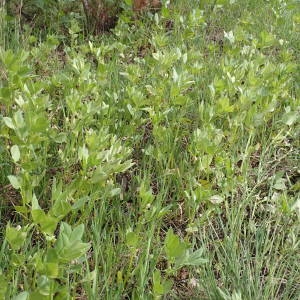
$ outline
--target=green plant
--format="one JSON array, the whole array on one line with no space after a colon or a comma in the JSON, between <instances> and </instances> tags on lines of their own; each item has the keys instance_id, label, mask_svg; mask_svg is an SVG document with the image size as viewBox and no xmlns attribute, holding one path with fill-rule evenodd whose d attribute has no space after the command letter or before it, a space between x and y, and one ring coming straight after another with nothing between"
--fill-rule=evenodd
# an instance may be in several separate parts
<instances>
[{"instance_id":1,"label":"green plant","mask_svg":"<svg viewBox=\"0 0 300 300\"><path fill-rule=\"evenodd\" d=\"M0 299L119 299L123 298L144 299L298 299L300 273L297 267L299 259L299 66L299 5L293 0L249 1L163 1L161 11L145 13L133 20L130 1L124 1L115 29L105 35L86 35L81 1L26 1L18 14L7 14L7 6L1 5L0 19L0 122ZM30 22L23 14L27 11L35 17Z\"/></svg>"}]
</instances>

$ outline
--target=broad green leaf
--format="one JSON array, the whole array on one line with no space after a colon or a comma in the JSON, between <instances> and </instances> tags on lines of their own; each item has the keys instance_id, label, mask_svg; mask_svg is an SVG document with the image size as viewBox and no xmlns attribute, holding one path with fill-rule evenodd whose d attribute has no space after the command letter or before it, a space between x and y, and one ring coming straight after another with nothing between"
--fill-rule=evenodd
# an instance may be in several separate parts
<instances>
[{"instance_id":1,"label":"broad green leaf","mask_svg":"<svg viewBox=\"0 0 300 300\"><path fill-rule=\"evenodd\" d=\"M285 113L282 118L283 123L289 126L293 125L297 120L299 120L300 116L299 118L299 113L298 113L294 111L290 111L290 112Z\"/></svg>"},{"instance_id":2,"label":"broad green leaf","mask_svg":"<svg viewBox=\"0 0 300 300\"><path fill-rule=\"evenodd\" d=\"M20 151L18 145L13 145L10 150L11 152L12 157L14 161L14 162L18 162L20 158Z\"/></svg>"},{"instance_id":3,"label":"broad green leaf","mask_svg":"<svg viewBox=\"0 0 300 300\"><path fill-rule=\"evenodd\" d=\"M260 34L261 41L259 42L261 42L261 46L265 48L274 45L275 41L276 41L275 36L271 33L266 31L262 31Z\"/></svg>"},{"instance_id":4,"label":"broad green leaf","mask_svg":"<svg viewBox=\"0 0 300 300\"><path fill-rule=\"evenodd\" d=\"M4 117L3 119L6 126L12 129L15 129L15 125L13 123L12 119L8 117Z\"/></svg>"},{"instance_id":5,"label":"broad green leaf","mask_svg":"<svg viewBox=\"0 0 300 300\"><path fill-rule=\"evenodd\" d=\"M41 208L39 205L38 201L34 193L32 196L31 202L32 204L32 210L40 210Z\"/></svg>"},{"instance_id":6,"label":"broad green leaf","mask_svg":"<svg viewBox=\"0 0 300 300\"><path fill-rule=\"evenodd\" d=\"M18 128L23 128L25 125L23 114L23 112L19 110L14 114L14 120L17 127Z\"/></svg>"},{"instance_id":7,"label":"broad green leaf","mask_svg":"<svg viewBox=\"0 0 300 300\"><path fill-rule=\"evenodd\" d=\"M175 99L172 99L172 103L175 105L186 105L190 100L190 98L186 95L179 95L173 98Z\"/></svg>"},{"instance_id":8,"label":"broad green leaf","mask_svg":"<svg viewBox=\"0 0 300 300\"><path fill-rule=\"evenodd\" d=\"M48 215L41 209L36 209L31 212L34 223L40 225L41 231L46 234L51 235L53 235L58 223L58 219Z\"/></svg>"},{"instance_id":9,"label":"broad green leaf","mask_svg":"<svg viewBox=\"0 0 300 300\"><path fill-rule=\"evenodd\" d=\"M31 128L32 134L35 133L39 134L39 135L48 130L49 126L49 122L45 117L44 115L39 115L41 116L35 116L31 119L33 119Z\"/></svg>"},{"instance_id":10,"label":"broad green leaf","mask_svg":"<svg viewBox=\"0 0 300 300\"><path fill-rule=\"evenodd\" d=\"M72 210L72 206L64 199L58 199L54 204L49 213L49 214L58 218L58 219L62 219L64 217Z\"/></svg>"},{"instance_id":11,"label":"broad green leaf","mask_svg":"<svg viewBox=\"0 0 300 300\"><path fill-rule=\"evenodd\" d=\"M26 292L22 292L15 296L12 300L28 300L29 298L29 293L25 291Z\"/></svg>"},{"instance_id":12,"label":"broad green leaf","mask_svg":"<svg viewBox=\"0 0 300 300\"><path fill-rule=\"evenodd\" d=\"M164 293L164 289L162 284L161 283L161 275L159 270L155 270L153 274L153 288L154 294L163 295Z\"/></svg>"},{"instance_id":13,"label":"broad green leaf","mask_svg":"<svg viewBox=\"0 0 300 300\"><path fill-rule=\"evenodd\" d=\"M62 132L58 134L57 135L55 138L55 142L58 143L63 143L67 141L67 137L68 138L66 133Z\"/></svg>"},{"instance_id":14,"label":"broad green leaf","mask_svg":"<svg viewBox=\"0 0 300 300\"><path fill-rule=\"evenodd\" d=\"M75 202L72 206L72 210L76 210L82 208L85 204L86 203L90 200L90 197L88 196L84 196L82 197Z\"/></svg>"},{"instance_id":15,"label":"broad green leaf","mask_svg":"<svg viewBox=\"0 0 300 300\"><path fill-rule=\"evenodd\" d=\"M168 293L171 289L173 284L172 281L168 280L163 280L161 276L161 274L159 270L155 270L153 274L153 289L154 295L158 296L159 295L164 295Z\"/></svg>"},{"instance_id":16,"label":"broad green leaf","mask_svg":"<svg viewBox=\"0 0 300 300\"><path fill-rule=\"evenodd\" d=\"M52 248L49 248L47 251L45 258L45 261L49 263L57 263L59 261L58 256L56 249Z\"/></svg>"},{"instance_id":17,"label":"broad green leaf","mask_svg":"<svg viewBox=\"0 0 300 300\"><path fill-rule=\"evenodd\" d=\"M198 266L208 261L207 259L203 258L203 249L199 249L193 252L187 251L186 251L184 255L177 260L176 261L176 267L189 266Z\"/></svg>"},{"instance_id":18,"label":"broad green leaf","mask_svg":"<svg viewBox=\"0 0 300 300\"><path fill-rule=\"evenodd\" d=\"M135 247L137 246L138 242L139 239L137 234L131 231L126 234L126 242L127 246L132 247L136 248Z\"/></svg>"},{"instance_id":19,"label":"broad green leaf","mask_svg":"<svg viewBox=\"0 0 300 300\"><path fill-rule=\"evenodd\" d=\"M43 275L39 277L38 276L37 285L37 292L43 296L50 296L51 292L51 282L49 278L47 276Z\"/></svg>"},{"instance_id":20,"label":"broad green leaf","mask_svg":"<svg viewBox=\"0 0 300 300\"><path fill-rule=\"evenodd\" d=\"M152 203L154 199L154 197L151 188L149 188L147 189L143 183L140 187L139 191L139 195L142 201L142 207L143 209L146 208L147 205Z\"/></svg>"},{"instance_id":21,"label":"broad green leaf","mask_svg":"<svg viewBox=\"0 0 300 300\"><path fill-rule=\"evenodd\" d=\"M61 300L72 299L72 297L69 293L70 291L68 286L64 286L60 285L60 286L57 292L56 292L54 300ZM46 299L48 300L50 298Z\"/></svg>"},{"instance_id":22,"label":"broad green leaf","mask_svg":"<svg viewBox=\"0 0 300 300\"><path fill-rule=\"evenodd\" d=\"M71 192L67 187L63 192L63 184L61 180L57 185L56 183L56 179L54 176L52 187L52 195L51 199L54 203L49 212L49 215L53 216L59 219L61 219L65 216L72 210L72 206L71 205L68 201L68 195L72 193Z\"/></svg>"},{"instance_id":23,"label":"broad green leaf","mask_svg":"<svg viewBox=\"0 0 300 300\"><path fill-rule=\"evenodd\" d=\"M72 260L77 259L86 253L86 251L90 248L90 244L81 242L81 238L84 232L84 225L82 224L79 225L72 230L71 226L64 222L61 223L60 232L57 241L54 248L57 253L59 260L64 263L68 263Z\"/></svg>"},{"instance_id":24,"label":"broad green leaf","mask_svg":"<svg viewBox=\"0 0 300 300\"><path fill-rule=\"evenodd\" d=\"M27 234L26 227L25 229L20 227L14 228L16 227L11 227L9 223L6 227L6 236L5 234L6 239L10 245L13 250L18 250L23 246L25 239L26 241Z\"/></svg>"},{"instance_id":25,"label":"broad green leaf","mask_svg":"<svg viewBox=\"0 0 300 300\"><path fill-rule=\"evenodd\" d=\"M21 186L21 185L18 178L16 176L10 175L8 176L7 176L11 184L15 189L19 189Z\"/></svg>"},{"instance_id":26,"label":"broad green leaf","mask_svg":"<svg viewBox=\"0 0 300 300\"><path fill-rule=\"evenodd\" d=\"M49 295L44 295L37 291L33 291L35 292L30 293L29 300L49 300Z\"/></svg>"},{"instance_id":27,"label":"broad green leaf","mask_svg":"<svg viewBox=\"0 0 300 300\"><path fill-rule=\"evenodd\" d=\"M44 275L45 275L50 278L58 278L59 272L59 267L58 263L44 263Z\"/></svg>"},{"instance_id":28,"label":"broad green leaf","mask_svg":"<svg viewBox=\"0 0 300 300\"><path fill-rule=\"evenodd\" d=\"M227 97L223 97L219 99L218 100L217 104L218 110L218 112L223 113L233 112L234 110L234 105L230 105L230 102L228 98Z\"/></svg>"},{"instance_id":29,"label":"broad green leaf","mask_svg":"<svg viewBox=\"0 0 300 300\"><path fill-rule=\"evenodd\" d=\"M19 267L24 265L25 261L25 255L23 254L19 254L18 252L14 252L11 256L11 257L10 261L12 265Z\"/></svg>"},{"instance_id":30,"label":"broad green leaf","mask_svg":"<svg viewBox=\"0 0 300 300\"><path fill-rule=\"evenodd\" d=\"M66 236L69 240L72 233L72 229L70 225L64 222L62 222L60 226L60 233L59 237L61 237ZM61 241L60 240L59 238L57 242Z\"/></svg>"},{"instance_id":31,"label":"broad green leaf","mask_svg":"<svg viewBox=\"0 0 300 300\"><path fill-rule=\"evenodd\" d=\"M69 238L70 238L70 241L74 241L81 240L82 236L83 238L84 230L84 224L81 224L74 228L74 229L71 234Z\"/></svg>"},{"instance_id":32,"label":"broad green leaf","mask_svg":"<svg viewBox=\"0 0 300 300\"><path fill-rule=\"evenodd\" d=\"M86 243L83 243L77 240L77 241L67 243L69 242L67 242L65 243L63 248L58 252L59 260L64 263L69 263L74 260L79 258L85 254L88 250L90 248L90 244Z\"/></svg>"},{"instance_id":33,"label":"broad green leaf","mask_svg":"<svg viewBox=\"0 0 300 300\"><path fill-rule=\"evenodd\" d=\"M182 256L187 248L187 244L185 242L181 242L178 236L174 234L172 229L169 229L165 241L165 249L168 260L172 260L181 256Z\"/></svg>"}]
</instances>

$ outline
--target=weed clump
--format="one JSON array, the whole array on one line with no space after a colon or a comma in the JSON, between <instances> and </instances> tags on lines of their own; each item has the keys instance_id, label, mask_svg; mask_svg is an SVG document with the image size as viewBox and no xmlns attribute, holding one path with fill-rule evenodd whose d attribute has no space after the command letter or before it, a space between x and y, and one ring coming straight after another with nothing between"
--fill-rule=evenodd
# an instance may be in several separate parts
<instances>
[{"instance_id":1,"label":"weed clump","mask_svg":"<svg viewBox=\"0 0 300 300\"><path fill-rule=\"evenodd\" d=\"M276 0L168 1L136 1L10 0L0 4L0 284L0 299L263 299L298 300L300 287L299 250L299 174L300 94L299 77L299 7L291 0L288 5Z\"/></svg>"}]
</instances>

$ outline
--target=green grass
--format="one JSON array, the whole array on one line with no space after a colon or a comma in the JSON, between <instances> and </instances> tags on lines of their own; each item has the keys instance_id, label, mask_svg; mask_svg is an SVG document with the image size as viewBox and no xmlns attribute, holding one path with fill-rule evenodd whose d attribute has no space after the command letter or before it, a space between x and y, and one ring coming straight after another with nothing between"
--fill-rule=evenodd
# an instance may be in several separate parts
<instances>
[{"instance_id":1,"label":"green grass","mask_svg":"<svg viewBox=\"0 0 300 300\"><path fill-rule=\"evenodd\" d=\"M299 82L300 18L299 1L239 1L178 1L154 16L150 14L132 22L130 10L125 10L113 32L91 37L83 29L84 23L77 6L69 17L63 11L63 0L60 9L63 17L59 23L54 9L48 16L44 27L37 20L33 27L7 16L3 7L0 13L0 201L0 299L292 299L300 299L299 244L299 172L299 113L300 103Z\"/></svg>"}]
</instances>

